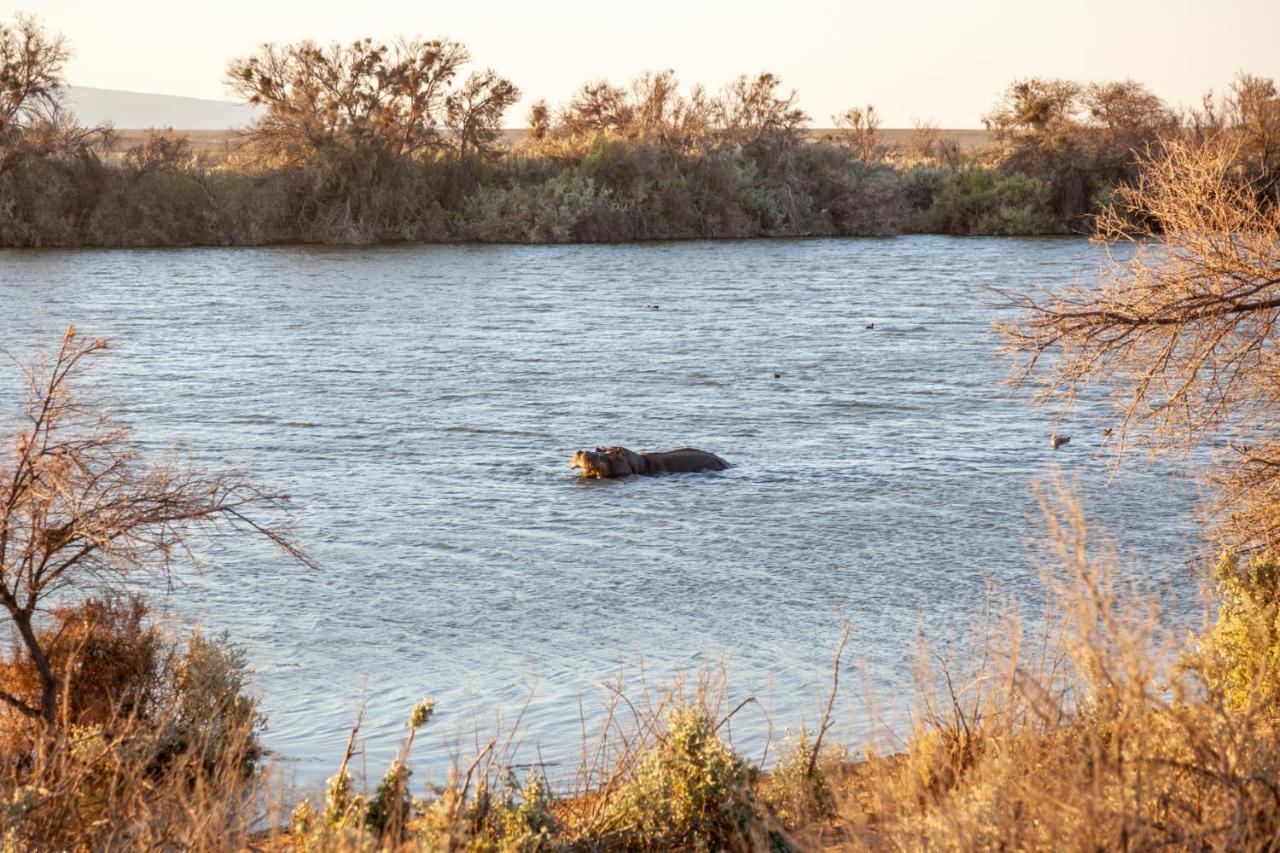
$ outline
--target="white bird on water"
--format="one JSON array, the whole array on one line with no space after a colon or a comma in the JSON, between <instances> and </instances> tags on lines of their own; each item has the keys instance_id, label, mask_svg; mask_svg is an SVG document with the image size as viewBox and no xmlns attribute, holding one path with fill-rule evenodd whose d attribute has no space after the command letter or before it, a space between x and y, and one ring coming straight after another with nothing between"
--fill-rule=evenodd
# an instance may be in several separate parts
<instances>
[{"instance_id":1,"label":"white bird on water","mask_svg":"<svg viewBox=\"0 0 1280 853\"><path fill-rule=\"evenodd\" d=\"M1051 446L1053 450L1056 450L1070 442L1071 437L1069 436L1053 433L1050 438Z\"/></svg>"}]
</instances>

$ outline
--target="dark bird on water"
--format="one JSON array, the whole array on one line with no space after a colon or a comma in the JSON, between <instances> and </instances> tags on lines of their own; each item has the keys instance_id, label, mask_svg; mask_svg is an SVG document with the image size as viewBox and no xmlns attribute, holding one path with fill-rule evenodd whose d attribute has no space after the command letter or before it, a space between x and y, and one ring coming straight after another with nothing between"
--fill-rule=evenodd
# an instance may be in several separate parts
<instances>
[{"instance_id":1,"label":"dark bird on water","mask_svg":"<svg viewBox=\"0 0 1280 853\"><path fill-rule=\"evenodd\" d=\"M1070 442L1071 438L1072 437L1055 433L1050 436L1051 449L1056 450Z\"/></svg>"},{"instance_id":2,"label":"dark bird on water","mask_svg":"<svg viewBox=\"0 0 1280 853\"><path fill-rule=\"evenodd\" d=\"M869 330L874 330L875 326L875 324L873 323L869 323L864 326L864 329Z\"/></svg>"}]
</instances>

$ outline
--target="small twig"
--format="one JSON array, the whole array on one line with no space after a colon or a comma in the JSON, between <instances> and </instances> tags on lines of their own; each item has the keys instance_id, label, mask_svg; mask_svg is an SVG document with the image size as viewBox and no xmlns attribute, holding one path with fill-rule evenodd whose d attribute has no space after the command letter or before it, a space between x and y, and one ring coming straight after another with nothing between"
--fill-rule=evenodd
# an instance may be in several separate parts
<instances>
[{"instance_id":1,"label":"small twig","mask_svg":"<svg viewBox=\"0 0 1280 853\"><path fill-rule=\"evenodd\" d=\"M745 699L741 702L728 714L719 721L713 729L713 733L718 732L721 727L748 704L757 703L757 699L753 696Z\"/></svg>"},{"instance_id":2,"label":"small twig","mask_svg":"<svg viewBox=\"0 0 1280 853\"><path fill-rule=\"evenodd\" d=\"M815 740L813 750L806 773L806 778L813 778L817 768L823 738L829 727L832 713L839 686L839 673L842 656L851 633L851 624L845 620L833 664L833 681L827 704Z\"/></svg>"}]
</instances>

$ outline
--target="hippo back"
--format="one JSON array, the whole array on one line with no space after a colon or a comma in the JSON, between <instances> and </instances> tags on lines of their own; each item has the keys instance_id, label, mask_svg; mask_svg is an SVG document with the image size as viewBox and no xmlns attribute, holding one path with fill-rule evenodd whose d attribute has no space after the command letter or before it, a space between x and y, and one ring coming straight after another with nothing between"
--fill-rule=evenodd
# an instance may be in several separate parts
<instances>
[{"instance_id":1,"label":"hippo back","mask_svg":"<svg viewBox=\"0 0 1280 853\"><path fill-rule=\"evenodd\" d=\"M645 463L646 473L669 473L692 472L707 470L723 470L730 467L729 463L714 454L699 449L686 447L664 452L646 452L639 454Z\"/></svg>"}]
</instances>

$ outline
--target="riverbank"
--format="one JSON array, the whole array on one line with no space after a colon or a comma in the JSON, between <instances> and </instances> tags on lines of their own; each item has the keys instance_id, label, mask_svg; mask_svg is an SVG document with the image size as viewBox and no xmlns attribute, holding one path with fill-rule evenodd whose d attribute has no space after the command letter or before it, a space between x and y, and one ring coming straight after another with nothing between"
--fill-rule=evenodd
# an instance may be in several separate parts
<instances>
[{"instance_id":1,"label":"riverbank","mask_svg":"<svg viewBox=\"0 0 1280 853\"><path fill-rule=\"evenodd\" d=\"M414 242L554 243L818 236L878 236L903 233L1028 235L1071 232L1076 226L1056 211L1051 184L1028 175L1003 171L982 154L967 154L953 166L919 158L869 163L858 160L846 145L810 141L761 158L746 150L727 149L675 156L657 146L600 136L561 152L515 148L482 166L443 158L401 160L376 157L359 162L322 157L303 165L267 167L232 157L219 163L194 151L188 139L151 135L121 157L49 156L11 158L0 172L0 247L147 247Z\"/></svg>"}]
</instances>

